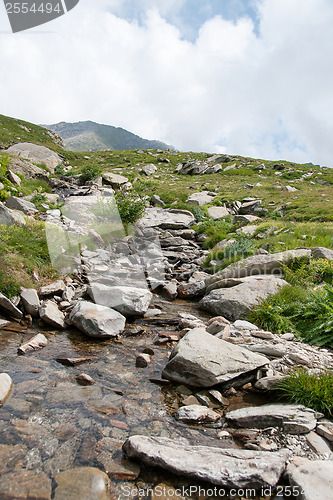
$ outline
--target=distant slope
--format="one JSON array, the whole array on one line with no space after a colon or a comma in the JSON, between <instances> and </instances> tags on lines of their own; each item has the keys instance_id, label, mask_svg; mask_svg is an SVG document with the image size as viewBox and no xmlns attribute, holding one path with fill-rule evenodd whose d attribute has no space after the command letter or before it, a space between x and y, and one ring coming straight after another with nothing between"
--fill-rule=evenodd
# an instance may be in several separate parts
<instances>
[{"instance_id":1,"label":"distant slope","mask_svg":"<svg viewBox=\"0 0 333 500\"><path fill-rule=\"evenodd\" d=\"M55 132L63 139L66 149L76 151L122 150L143 149L174 149L163 142L152 140L146 140L124 129L107 125L100 124L90 121L83 122L69 123L65 122L49 125L43 125L48 129Z\"/></svg>"},{"instance_id":2,"label":"distant slope","mask_svg":"<svg viewBox=\"0 0 333 500\"><path fill-rule=\"evenodd\" d=\"M40 126L21 120L5 116L0 114L0 149L5 149L16 143L23 142L29 142L45 146L58 151L63 148L62 139L55 133Z\"/></svg>"}]
</instances>

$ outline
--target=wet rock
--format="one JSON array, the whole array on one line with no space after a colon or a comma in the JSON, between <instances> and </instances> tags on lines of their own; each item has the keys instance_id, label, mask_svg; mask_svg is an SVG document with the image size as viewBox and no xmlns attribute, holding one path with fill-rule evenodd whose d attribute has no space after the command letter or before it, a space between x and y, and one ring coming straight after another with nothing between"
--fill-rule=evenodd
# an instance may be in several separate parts
<instances>
[{"instance_id":1,"label":"wet rock","mask_svg":"<svg viewBox=\"0 0 333 500\"><path fill-rule=\"evenodd\" d=\"M317 418L324 416L317 413L313 410L300 405L275 404L253 407L243 408L226 413L225 417L229 421L238 426L247 428L255 427L259 429L270 427L281 427L286 433L293 434L305 434L316 428Z\"/></svg>"},{"instance_id":2,"label":"wet rock","mask_svg":"<svg viewBox=\"0 0 333 500\"><path fill-rule=\"evenodd\" d=\"M194 328L183 337L175 347L163 372L163 377L174 381L190 385L202 387L210 387L219 383L233 380L240 375L257 369L263 366L269 362L267 358L249 351L241 347L233 345L223 340L217 338L208 333L203 328Z\"/></svg>"},{"instance_id":3,"label":"wet rock","mask_svg":"<svg viewBox=\"0 0 333 500\"><path fill-rule=\"evenodd\" d=\"M80 439L75 436L71 437L57 449L53 457L45 462L44 469L47 472L52 474L52 475L57 473L60 471L68 469L73 465L76 455L80 446Z\"/></svg>"},{"instance_id":4,"label":"wet rock","mask_svg":"<svg viewBox=\"0 0 333 500\"><path fill-rule=\"evenodd\" d=\"M191 405L187 406L180 407L175 414L176 419L184 422L193 423L208 423L217 422L221 417L221 415L208 408L204 406L198 405Z\"/></svg>"},{"instance_id":5,"label":"wet rock","mask_svg":"<svg viewBox=\"0 0 333 500\"><path fill-rule=\"evenodd\" d=\"M178 287L177 282L176 282L171 281L164 284L163 285L161 289L161 294L171 301L176 299L178 294Z\"/></svg>"},{"instance_id":6,"label":"wet rock","mask_svg":"<svg viewBox=\"0 0 333 500\"><path fill-rule=\"evenodd\" d=\"M233 321L246 317L253 307L259 304L260 301L277 292L282 287L289 284L282 279L272 276L253 276L234 280L236 285L226 288L212 289L199 303L199 307L214 314L225 316L228 320ZM210 286L217 286L217 283Z\"/></svg>"},{"instance_id":7,"label":"wet rock","mask_svg":"<svg viewBox=\"0 0 333 500\"><path fill-rule=\"evenodd\" d=\"M153 296L148 289L124 286L116 286L112 287L99 283L94 283L88 288L88 292L96 304L114 309L115 310L127 317L144 315L148 309Z\"/></svg>"},{"instance_id":8,"label":"wet rock","mask_svg":"<svg viewBox=\"0 0 333 500\"><path fill-rule=\"evenodd\" d=\"M108 477L104 472L96 468L90 467L81 467L64 471L54 477L57 484L54 496L54 500L93 500L116 500L116 497L113 491L112 486Z\"/></svg>"},{"instance_id":9,"label":"wet rock","mask_svg":"<svg viewBox=\"0 0 333 500\"><path fill-rule=\"evenodd\" d=\"M40 296L45 297L45 296L58 295L56 294L62 295L66 288L65 282L63 280L59 280L57 281L52 283L46 286L40 288L39 292Z\"/></svg>"},{"instance_id":10,"label":"wet rock","mask_svg":"<svg viewBox=\"0 0 333 500\"><path fill-rule=\"evenodd\" d=\"M56 153L50 149L46 147L24 142L25 143L18 143L8 148L7 151L11 154L29 160L34 163L38 165L43 163L48 169L53 174L55 167L61 164L62 160L60 156Z\"/></svg>"},{"instance_id":11,"label":"wet rock","mask_svg":"<svg viewBox=\"0 0 333 500\"><path fill-rule=\"evenodd\" d=\"M26 455L29 449L24 445L19 444L12 446L10 445L0 444L0 474L4 474L3 473L11 470L16 467L19 467L23 459Z\"/></svg>"},{"instance_id":12,"label":"wet rock","mask_svg":"<svg viewBox=\"0 0 333 500\"><path fill-rule=\"evenodd\" d=\"M140 353L136 358L136 367L139 368L145 368L150 365L152 361L150 355L146 353Z\"/></svg>"},{"instance_id":13,"label":"wet rock","mask_svg":"<svg viewBox=\"0 0 333 500\"><path fill-rule=\"evenodd\" d=\"M71 312L69 318L72 324L89 336L99 338L115 337L124 330L126 320L125 317L118 312L110 308L84 301L78 301Z\"/></svg>"},{"instance_id":14,"label":"wet rock","mask_svg":"<svg viewBox=\"0 0 333 500\"><path fill-rule=\"evenodd\" d=\"M77 375L76 379L79 384L82 385L86 386L87 385L91 385L95 384L95 380L90 376L88 374L82 373L78 375Z\"/></svg>"},{"instance_id":15,"label":"wet rock","mask_svg":"<svg viewBox=\"0 0 333 500\"><path fill-rule=\"evenodd\" d=\"M315 460L311 461L306 459L296 458L294 462L288 465L286 473L290 483L298 493L298 498L305 500L320 500L329 499L332 497L333 485L333 461Z\"/></svg>"},{"instance_id":16,"label":"wet rock","mask_svg":"<svg viewBox=\"0 0 333 500\"><path fill-rule=\"evenodd\" d=\"M73 358L65 357L59 357L61 358L56 358L56 361L66 366L76 366L76 365L91 361L94 358L88 357L77 357Z\"/></svg>"},{"instance_id":17,"label":"wet rock","mask_svg":"<svg viewBox=\"0 0 333 500\"><path fill-rule=\"evenodd\" d=\"M5 474L0 477L0 498L4 500L51 500L51 481L47 475L43 472L39 472L31 470L22 469Z\"/></svg>"},{"instance_id":18,"label":"wet rock","mask_svg":"<svg viewBox=\"0 0 333 500\"><path fill-rule=\"evenodd\" d=\"M247 450L223 449L210 446L191 446L183 439L175 440L142 436L131 436L124 444L123 449L127 456L132 459L141 461L147 465L155 467L160 467L172 473L183 475L194 479L206 481L229 488L259 488L265 486L275 486L284 470L289 453L286 449L275 452L255 452Z\"/></svg>"},{"instance_id":19,"label":"wet rock","mask_svg":"<svg viewBox=\"0 0 333 500\"><path fill-rule=\"evenodd\" d=\"M20 294L22 303L27 314L29 314L34 317L38 317L39 316L39 312L40 302L37 292L35 289L31 289L21 288L21 290Z\"/></svg>"},{"instance_id":20,"label":"wet rock","mask_svg":"<svg viewBox=\"0 0 333 500\"><path fill-rule=\"evenodd\" d=\"M46 323L56 328L63 329L65 328L65 317L62 311L58 307L56 303L51 300L45 300L41 305L39 309L39 314L41 319Z\"/></svg>"},{"instance_id":21,"label":"wet rock","mask_svg":"<svg viewBox=\"0 0 333 500\"><path fill-rule=\"evenodd\" d=\"M0 408L9 395L11 391L13 384L11 377L6 373L1 373L0 376Z\"/></svg>"},{"instance_id":22,"label":"wet rock","mask_svg":"<svg viewBox=\"0 0 333 500\"><path fill-rule=\"evenodd\" d=\"M21 354L26 354L29 352L40 349L48 344L48 340L46 338L43 334L38 334L32 338L27 342L21 345L18 349L18 353Z\"/></svg>"},{"instance_id":23,"label":"wet rock","mask_svg":"<svg viewBox=\"0 0 333 500\"><path fill-rule=\"evenodd\" d=\"M2 310L11 316L15 318L21 319L23 317L23 313L14 305L12 301L11 301L4 295L0 292L0 310Z\"/></svg>"}]
</instances>

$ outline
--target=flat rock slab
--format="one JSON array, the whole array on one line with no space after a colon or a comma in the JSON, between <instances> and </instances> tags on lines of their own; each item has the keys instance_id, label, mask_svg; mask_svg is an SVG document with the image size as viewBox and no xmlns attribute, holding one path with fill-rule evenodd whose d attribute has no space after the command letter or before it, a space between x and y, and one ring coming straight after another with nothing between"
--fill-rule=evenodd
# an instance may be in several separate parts
<instances>
[{"instance_id":1,"label":"flat rock slab","mask_svg":"<svg viewBox=\"0 0 333 500\"><path fill-rule=\"evenodd\" d=\"M219 220L229 215L229 213L228 209L224 207L212 206L213 207L208 207L208 215L214 220Z\"/></svg>"},{"instance_id":2,"label":"flat rock slab","mask_svg":"<svg viewBox=\"0 0 333 500\"><path fill-rule=\"evenodd\" d=\"M298 465L292 463L288 465L286 472L290 483L298 493L298 498L305 500L328 500L332 498L333 486L333 461L319 460L309 461L311 460L297 458Z\"/></svg>"},{"instance_id":3,"label":"flat rock slab","mask_svg":"<svg viewBox=\"0 0 333 500\"><path fill-rule=\"evenodd\" d=\"M4 295L0 292L0 308L11 316L15 318L20 319L23 317L23 313Z\"/></svg>"},{"instance_id":4,"label":"flat rock slab","mask_svg":"<svg viewBox=\"0 0 333 500\"><path fill-rule=\"evenodd\" d=\"M125 326L126 318L118 312L110 308L85 301L79 301L74 307L70 314L69 319L77 328L89 336L97 338L106 338L115 337L124 330Z\"/></svg>"},{"instance_id":5,"label":"flat rock slab","mask_svg":"<svg viewBox=\"0 0 333 500\"><path fill-rule=\"evenodd\" d=\"M90 296L94 301L97 304L111 308L119 312L125 316L140 316L145 314L149 307L152 297L152 293L146 288L142 288L122 286L110 286L99 283L94 283L87 289Z\"/></svg>"},{"instance_id":6,"label":"flat rock slab","mask_svg":"<svg viewBox=\"0 0 333 500\"><path fill-rule=\"evenodd\" d=\"M13 384L11 377L6 373L0 373L0 406L2 406L4 402L9 395L11 391Z\"/></svg>"},{"instance_id":7,"label":"flat rock slab","mask_svg":"<svg viewBox=\"0 0 333 500\"><path fill-rule=\"evenodd\" d=\"M18 143L6 149L9 153L31 161L36 164L44 164L48 169L52 173L54 173L54 169L63 162L59 155L50 149L44 146L41 146L30 143Z\"/></svg>"},{"instance_id":8,"label":"flat rock slab","mask_svg":"<svg viewBox=\"0 0 333 500\"><path fill-rule=\"evenodd\" d=\"M111 483L107 475L102 471L96 468L90 467L81 467L64 471L55 476L55 480L57 484L55 491L54 500L116 500L116 497L112 489Z\"/></svg>"},{"instance_id":9,"label":"flat rock slab","mask_svg":"<svg viewBox=\"0 0 333 500\"><path fill-rule=\"evenodd\" d=\"M223 285L233 285L225 288L221 288L222 284L222 280L215 286L219 289L214 289L215 285L211 285L211 290L199 303L200 308L216 315L220 315L225 317L232 322L245 317L262 299L266 299L270 295L276 293L281 287L289 285L286 281L272 275L270 276L253 276L249 277L223 280Z\"/></svg>"},{"instance_id":10,"label":"flat rock slab","mask_svg":"<svg viewBox=\"0 0 333 500\"><path fill-rule=\"evenodd\" d=\"M175 419L185 422L205 423L214 422L218 421L221 417L220 414L204 406L193 404L195 405L184 406L178 409L175 415Z\"/></svg>"},{"instance_id":11,"label":"flat rock slab","mask_svg":"<svg viewBox=\"0 0 333 500\"><path fill-rule=\"evenodd\" d=\"M5 500L51 500L51 481L47 475L43 472L38 472L31 470L22 469L5 474L0 477L0 499Z\"/></svg>"},{"instance_id":12,"label":"flat rock slab","mask_svg":"<svg viewBox=\"0 0 333 500\"><path fill-rule=\"evenodd\" d=\"M153 207L146 210L144 215L137 224L141 227L143 226L148 227L159 227L162 229L186 229L195 223L195 219L193 215L190 211L185 210L171 209L164 209L157 207Z\"/></svg>"},{"instance_id":13,"label":"flat rock slab","mask_svg":"<svg viewBox=\"0 0 333 500\"><path fill-rule=\"evenodd\" d=\"M243 408L226 413L225 417L230 422L240 427L252 428L256 428L260 429L268 427L281 427L286 433L293 434L305 434L315 429L317 422L317 418L323 417L323 415L301 405L275 404L270 405L265 405L254 407Z\"/></svg>"},{"instance_id":14,"label":"flat rock slab","mask_svg":"<svg viewBox=\"0 0 333 500\"><path fill-rule=\"evenodd\" d=\"M264 486L275 486L284 470L290 452L286 449L275 452L227 449L216 448L212 446L192 446L184 439L174 440L162 438L142 436L136 435L127 439L122 448L128 458L142 462L150 466L160 467L168 471L195 479L205 481L228 488L260 488Z\"/></svg>"},{"instance_id":15,"label":"flat rock slab","mask_svg":"<svg viewBox=\"0 0 333 500\"><path fill-rule=\"evenodd\" d=\"M230 343L215 337L207 332L202 328L194 328L187 333L178 343L173 350L166 366L163 372L163 377L173 381L199 387L210 387L220 383L229 381L244 373L250 372L263 366L270 362L266 357L259 355L239 346Z\"/></svg>"}]
</instances>

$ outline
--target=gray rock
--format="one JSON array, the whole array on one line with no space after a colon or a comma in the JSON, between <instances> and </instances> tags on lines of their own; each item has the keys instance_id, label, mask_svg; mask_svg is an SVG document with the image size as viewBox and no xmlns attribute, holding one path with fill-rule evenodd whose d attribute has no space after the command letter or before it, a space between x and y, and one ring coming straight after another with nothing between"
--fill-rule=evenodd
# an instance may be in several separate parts
<instances>
[{"instance_id":1,"label":"gray rock","mask_svg":"<svg viewBox=\"0 0 333 500\"><path fill-rule=\"evenodd\" d=\"M140 227L158 227L162 229L186 229L195 223L195 219L193 215L190 211L185 210L171 209L164 209L157 207L147 208L143 217L138 221L137 225Z\"/></svg>"},{"instance_id":2,"label":"gray rock","mask_svg":"<svg viewBox=\"0 0 333 500\"><path fill-rule=\"evenodd\" d=\"M15 185L20 186L21 184L21 178L9 169L8 170L8 177L11 182Z\"/></svg>"},{"instance_id":3,"label":"gray rock","mask_svg":"<svg viewBox=\"0 0 333 500\"><path fill-rule=\"evenodd\" d=\"M177 382L199 387L210 387L220 383L230 381L242 374L250 372L263 366L270 361L263 356L253 353L248 350L217 338L198 327L191 330L180 340L173 350L166 366L163 372L163 377Z\"/></svg>"},{"instance_id":4,"label":"gray rock","mask_svg":"<svg viewBox=\"0 0 333 500\"><path fill-rule=\"evenodd\" d=\"M264 486L275 486L284 470L289 453L288 449L275 452L270 452L216 448L212 446L194 446L187 443L184 439L176 440L164 438L141 436L137 435L128 438L122 447L128 458L141 461L147 465L155 467L160 467L172 473L183 475L193 479L206 481L227 488L260 488Z\"/></svg>"},{"instance_id":5,"label":"gray rock","mask_svg":"<svg viewBox=\"0 0 333 500\"><path fill-rule=\"evenodd\" d=\"M257 344L253 345L248 345L247 348L253 352L255 352L263 354L266 356L277 357L282 357L286 355L287 351L287 350L284 344L275 344L271 345L267 344Z\"/></svg>"},{"instance_id":6,"label":"gray rock","mask_svg":"<svg viewBox=\"0 0 333 500\"><path fill-rule=\"evenodd\" d=\"M145 368L151 364L152 360L150 355L147 353L140 353L136 358L136 367L139 368Z\"/></svg>"},{"instance_id":7,"label":"gray rock","mask_svg":"<svg viewBox=\"0 0 333 500\"><path fill-rule=\"evenodd\" d=\"M249 276L273 274L281 274L282 266L285 265L289 266L297 260L301 260L305 262L309 262L311 255L311 249L299 249L274 254L262 255L254 255L230 265L213 276L207 279L206 284L209 291L215 288L219 288L218 283L221 280L228 278L240 278Z\"/></svg>"},{"instance_id":8,"label":"gray rock","mask_svg":"<svg viewBox=\"0 0 333 500\"><path fill-rule=\"evenodd\" d=\"M11 209L17 210L26 214L30 214L32 213L39 212L38 211L35 205L29 201L24 200L24 199L12 196L10 197L9 197L6 203L6 206Z\"/></svg>"},{"instance_id":9,"label":"gray rock","mask_svg":"<svg viewBox=\"0 0 333 500\"><path fill-rule=\"evenodd\" d=\"M226 413L225 417L229 421L234 424L241 427L252 428L254 427L260 429L273 426L280 427L287 433L292 434L305 434L316 428L317 418L323 416L311 409L307 408L302 405L276 404L271 404L254 407L243 408Z\"/></svg>"},{"instance_id":10,"label":"gray rock","mask_svg":"<svg viewBox=\"0 0 333 500\"><path fill-rule=\"evenodd\" d=\"M254 324L248 321L242 320L236 320L234 323L234 327L240 330L248 330L253 331L258 330L258 327Z\"/></svg>"},{"instance_id":11,"label":"gray rock","mask_svg":"<svg viewBox=\"0 0 333 500\"><path fill-rule=\"evenodd\" d=\"M326 438L328 441L333 442L333 422L331 421L326 420L324 421L320 421L316 429L316 432L320 435Z\"/></svg>"},{"instance_id":12,"label":"gray rock","mask_svg":"<svg viewBox=\"0 0 333 500\"><path fill-rule=\"evenodd\" d=\"M178 290L179 297L183 299L192 299L198 297L202 297L204 294L206 289L205 282L204 280L189 280L191 281L187 283L183 283L179 285Z\"/></svg>"},{"instance_id":13,"label":"gray rock","mask_svg":"<svg viewBox=\"0 0 333 500\"><path fill-rule=\"evenodd\" d=\"M198 160L196 161L191 161L179 164L176 168L176 172L182 175L196 175L211 174L219 172L223 167L219 164L212 164L212 162L203 162Z\"/></svg>"},{"instance_id":14,"label":"gray rock","mask_svg":"<svg viewBox=\"0 0 333 500\"><path fill-rule=\"evenodd\" d=\"M248 225L237 229L236 233L240 235L243 235L252 237L256 231L258 227L259 226L253 225Z\"/></svg>"},{"instance_id":15,"label":"gray rock","mask_svg":"<svg viewBox=\"0 0 333 500\"><path fill-rule=\"evenodd\" d=\"M39 309L39 314L42 320L46 323L56 328L60 328L61 329L65 328L65 317L62 311L60 311L56 303L50 300L45 300L41 305Z\"/></svg>"},{"instance_id":16,"label":"gray rock","mask_svg":"<svg viewBox=\"0 0 333 500\"><path fill-rule=\"evenodd\" d=\"M66 288L65 282L63 280L59 280L43 287L41 287L39 292L42 297L47 296L55 295L58 294L62 295Z\"/></svg>"},{"instance_id":17,"label":"gray rock","mask_svg":"<svg viewBox=\"0 0 333 500\"><path fill-rule=\"evenodd\" d=\"M165 205L164 201L158 195L154 194L151 198L150 203L152 204L150 205L164 207Z\"/></svg>"},{"instance_id":18,"label":"gray rock","mask_svg":"<svg viewBox=\"0 0 333 500\"><path fill-rule=\"evenodd\" d=\"M13 172L17 174L21 174L26 179L31 179L38 178L48 182L49 172L45 171L45 170L22 158L16 157L14 156L10 158L10 162L9 169ZM34 195L30 195L31 197Z\"/></svg>"},{"instance_id":19,"label":"gray rock","mask_svg":"<svg viewBox=\"0 0 333 500\"><path fill-rule=\"evenodd\" d=\"M126 320L125 317L118 312L107 307L90 303L85 301L78 301L76 304L70 314L69 319L77 328L89 336L99 338L115 337L124 330Z\"/></svg>"},{"instance_id":20,"label":"gray rock","mask_svg":"<svg viewBox=\"0 0 333 500\"><path fill-rule=\"evenodd\" d=\"M254 215L255 210L261 205L262 201L257 199L255 200L244 202L242 203L240 208L239 209L239 215Z\"/></svg>"},{"instance_id":21,"label":"gray rock","mask_svg":"<svg viewBox=\"0 0 333 500\"><path fill-rule=\"evenodd\" d=\"M23 317L23 313L4 295L0 292L0 309L4 311L11 316L15 318L21 319Z\"/></svg>"},{"instance_id":22,"label":"gray rock","mask_svg":"<svg viewBox=\"0 0 333 500\"><path fill-rule=\"evenodd\" d=\"M333 260L333 250L323 247L315 247L311 248L311 254L314 259L322 259Z\"/></svg>"},{"instance_id":23,"label":"gray rock","mask_svg":"<svg viewBox=\"0 0 333 500\"><path fill-rule=\"evenodd\" d=\"M275 376L270 376L264 377L258 380L254 385L255 388L261 390L274 390L276 386L277 383L281 381L284 377L279 375Z\"/></svg>"},{"instance_id":24,"label":"gray rock","mask_svg":"<svg viewBox=\"0 0 333 500\"><path fill-rule=\"evenodd\" d=\"M327 441L322 437L312 430L310 433L306 435L306 439L307 443L314 452L319 455L325 455L330 456L331 454L331 449Z\"/></svg>"},{"instance_id":25,"label":"gray rock","mask_svg":"<svg viewBox=\"0 0 333 500\"><path fill-rule=\"evenodd\" d=\"M57 485L54 496L54 500L108 500L112 500L116 498L110 481L106 473L96 468L90 467L81 467L67 470L60 473L55 476L55 480Z\"/></svg>"},{"instance_id":26,"label":"gray rock","mask_svg":"<svg viewBox=\"0 0 333 500\"><path fill-rule=\"evenodd\" d=\"M29 160L36 164L44 164L48 169L52 173L54 173L54 169L60 164L62 163L62 160L58 154L46 147L37 145L30 143L17 143L6 150L11 154Z\"/></svg>"},{"instance_id":27,"label":"gray rock","mask_svg":"<svg viewBox=\"0 0 333 500\"><path fill-rule=\"evenodd\" d=\"M214 197L209 194L207 190L202 192L194 193L189 196L186 202L194 205L202 206L207 204L211 202L214 198Z\"/></svg>"},{"instance_id":28,"label":"gray rock","mask_svg":"<svg viewBox=\"0 0 333 500\"><path fill-rule=\"evenodd\" d=\"M93 283L88 288L88 294L94 301L97 304L111 308L119 312L127 317L144 315L148 309L152 298L152 294L148 289L124 286L110 286L99 283Z\"/></svg>"},{"instance_id":29,"label":"gray rock","mask_svg":"<svg viewBox=\"0 0 333 500\"><path fill-rule=\"evenodd\" d=\"M250 215L236 215L234 218L234 223L246 223L248 224L260 219L258 216Z\"/></svg>"},{"instance_id":30,"label":"gray rock","mask_svg":"<svg viewBox=\"0 0 333 500\"><path fill-rule=\"evenodd\" d=\"M226 288L212 289L199 303L199 307L216 315L220 315L225 316L228 320L233 321L246 317L251 309L260 303L260 301L275 293L282 287L288 285L287 282L274 276L252 276L254 277L241 278L234 280L236 285ZM222 284L222 279L216 283L216 287Z\"/></svg>"},{"instance_id":31,"label":"gray rock","mask_svg":"<svg viewBox=\"0 0 333 500\"><path fill-rule=\"evenodd\" d=\"M34 317L38 317L39 316L39 312L40 302L37 292L35 289L30 289L22 288L20 294L22 303L27 314L29 314Z\"/></svg>"},{"instance_id":32,"label":"gray rock","mask_svg":"<svg viewBox=\"0 0 333 500\"><path fill-rule=\"evenodd\" d=\"M214 220L219 220L229 215L229 212L227 208L223 207L214 206L212 207L208 207L208 209L207 209L209 217L210 217Z\"/></svg>"},{"instance_id":33,"label":"gray rock","mask_svg":"<svg viewBox=\"0 0 333 500\"><path fill-rule=\"evenodd\" d=\"M184 406L178 409L175 414L175 418L181 421L191 423L189 422L196 423L210 423L215 422L221 418L220 414L206 407L196 404L188 406Z\"/></svg>"},{"instance_id":34,"label":"gray rock","mask_svg":"<svg viewBox=\"0 0 333 500\"><path fill-rule=\"evenodd\" d=\"M158 170L156 166L152 163L150 164L145 165L142 167L140 172L146 175L147 176L149 176L153 174Z\"/></svg>"},{"instance_id":35,"label":"gray rock","mask_svg":"<svg viewBox=\"0 0 333 500\"><path fill-rule=\"evenodd\" d=\"M161 290L162 295L166 297L167 299L172 301L176 299L178 294L178 287L177 282L169 281L171 282L164 283Z\"/></svg>"},{"instance_id":36,"label":"gray rock","mask_svg":"<svg viewBox=\"0 0 333 500\"><path fill-rule=\"evenodd\" d=\"M295 463L289 464L286 471L287 476L291 485L298 493L297 498L301 500L328 500L332 498L333 484L333 461L315 460L311 461L306 459L297 457L297 462L294 458Z\"/></svg>"},{"instance_id":37,"label":"gray rock","mask_svg":"<svg viewBox=\"0 0 333 500\"><path fill-rule=\"evenodd\" d=\"M7 208L1 201L0 204L0 224L8 225L12 225L17 224L26 225L26 221L23 215L18 211Z\"/></svg>"},{"instance_id":38,"label":"gray rock","mask_svg":"<svg viewBox=\"0 0 333 500\"><path fill-rule=\"evenodd\" d=\"M0 406L2 406L4 402L10 393L12 388L13 384L11 377L6 373L1 373L0 376Z\"/></svg>"},{"instance_id":39,"label":"gray rock","mask_svg":"<svg viewBox=\"0 0 333 500\"><path fill-rule=\"evenodd\" d=\"M111 185L113 189L118 189L128 182L128 178L125 177L121 175L112 173L110 172L106 172L102 174L102 178L107 184Z\"/></svg>"}]
</instances>

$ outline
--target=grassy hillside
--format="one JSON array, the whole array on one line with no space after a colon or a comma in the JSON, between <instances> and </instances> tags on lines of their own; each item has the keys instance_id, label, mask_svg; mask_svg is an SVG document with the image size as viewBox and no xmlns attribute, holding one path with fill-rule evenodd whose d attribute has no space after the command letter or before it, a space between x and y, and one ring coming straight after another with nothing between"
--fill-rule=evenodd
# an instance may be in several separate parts
<instances>
[{"instance_id":1,"label":"grassy hillside","mask_svg":"<svg viewBox=\"0 0 333 500\"><path fill-rule=\"evenodd\" d=\"M67 149L75 151L124 150L128 150L137 148L150 149L167 149L169 146L160 141L144 139L122 128L100 124L90 121L70 123L63 122L51 125L45 125L45 127L53 131L62 137Z\"/></svg>"}]
</instances>

